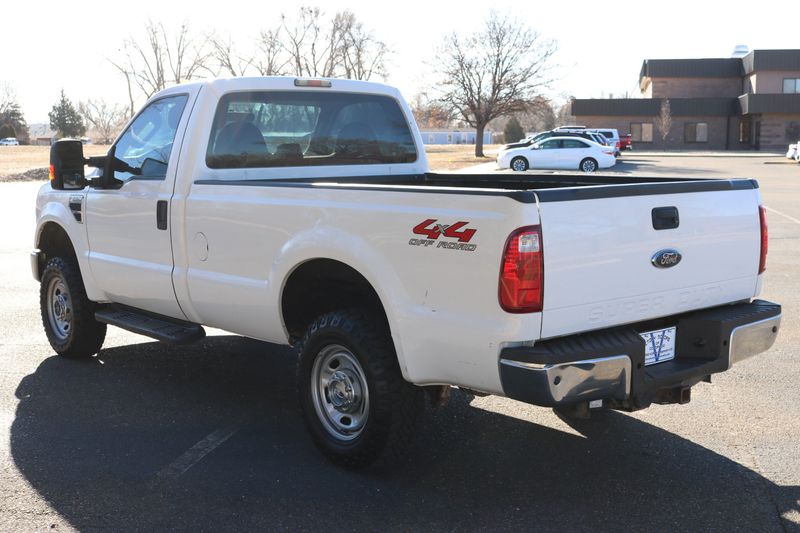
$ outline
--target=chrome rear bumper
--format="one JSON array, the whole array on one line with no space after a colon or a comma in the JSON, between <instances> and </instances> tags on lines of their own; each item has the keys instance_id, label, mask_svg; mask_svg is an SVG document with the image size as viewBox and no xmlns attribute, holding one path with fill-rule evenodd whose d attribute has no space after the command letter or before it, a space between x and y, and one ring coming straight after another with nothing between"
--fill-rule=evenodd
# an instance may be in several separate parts
<instances>
[{"instance_id":1,"label":"chrome rear bumper","mask_svg":"<svg viewBox=\"0 0 800 533\"><path fill-rule=\"evenodd\" d=\"M781 322L782 314L756 322L737 327L731 332L730 339L730 347L728 361L728 368L731 368L734 364L770 349L774 343L777 337Z\"/></svg>"},{"instance_id":2,"label":"chrome rear bumper","mask_svg":"<svg viewBox=\"0 0 800 533\"><path fill-rule=\"evenodd\" d=\"M631 360L626 354L608 357L547 365L541 365L501 359L499 364L529 370L530 386L538 389L542 405L558 405L611 397L623 400L629 396L631 383Z\"/></svg>"},{"instance_id":3,"label":"chrome rear bumper","mask_svg":"<svg viewBox=\"0 0 800 533\"><path fill-rule=\"evenodd\" d=\"M644 365L644 342L638 333L652 328L652 324L646 323L544 341L528 348L505 348L501 353L498 369L506 396L528 403L551 407L564 406L592 400L609 400L630 410L646 407L653 402L664 403L665 392L688 388L715 373L726 371L738 362L768 350L774 343L780 328L782 308L778 304L757 300L753 302L719 307L660 319L677 327L675 359L649 366Z\"/></svg>"}]
</instances>

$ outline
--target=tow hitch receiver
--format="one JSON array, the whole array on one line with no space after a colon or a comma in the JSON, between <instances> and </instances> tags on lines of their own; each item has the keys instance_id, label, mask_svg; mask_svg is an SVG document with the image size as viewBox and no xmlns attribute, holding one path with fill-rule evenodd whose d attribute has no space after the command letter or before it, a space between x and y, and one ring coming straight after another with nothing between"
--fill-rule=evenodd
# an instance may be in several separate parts
<instances>
[{"instance_id":1,"label":"tow hitch receiver","mask_svg":"<svg viewBox=\"0 0 800 533\"><path fill-rule=\"evenodd\" d=\"M672 388L667 388L658 390L653 401L658 404L688 404L691 400L691 387L676 387Z\"/></svg>"}]
</instances>

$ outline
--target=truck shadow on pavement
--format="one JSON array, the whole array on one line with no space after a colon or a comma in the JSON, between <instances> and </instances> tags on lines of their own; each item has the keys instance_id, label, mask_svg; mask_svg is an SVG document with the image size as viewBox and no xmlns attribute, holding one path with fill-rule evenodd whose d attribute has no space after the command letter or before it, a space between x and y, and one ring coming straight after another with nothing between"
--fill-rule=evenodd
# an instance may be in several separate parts
<instances>
[{"instance_id":1,"label":"truck shadow on pavement","mask_svg":"<svg viewBox=\"0 0 800 533\"><path fill-rule=\"evenodd\" d=\"M221 336L184 348L148 343L104 349L94 361L71 361L51 356L21 382L16 392L19 402L11 433L11 452L16 467L49 504L77 529L141 530L184 529L203 530L372 530L395 531L446 530L672 530L779 531L798 526L785 517L800 512L800 487L779 486L730 459L628 415L611 412L561 431L472 406L468 395L455 391L448 407L426 413L414 448L405 462L390 472L353 473L330 465L314 448L299 416L294 385L294 355L286 348L233 336ZM164 469L207 436L224 427L240 429L181 475L163 477ZM508 402L510 412L528 407Z\"/></svg>"}]
</instances>

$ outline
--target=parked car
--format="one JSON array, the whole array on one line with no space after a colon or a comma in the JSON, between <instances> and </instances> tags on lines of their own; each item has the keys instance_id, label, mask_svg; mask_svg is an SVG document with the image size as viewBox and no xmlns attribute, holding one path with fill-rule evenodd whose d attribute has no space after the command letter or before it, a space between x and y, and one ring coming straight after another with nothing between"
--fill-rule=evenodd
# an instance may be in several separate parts
<instances>
[{"instance_id":1,"label":"parked car","mask_svg":"<svg viewBox=\"0 0 800 533\"><path fill-rule=\"evenodd\" d=\"M608 139L611 146L615 147L615 156L621 155L621 145L620 136L617 129L607 128L597 128L593 129L588 129L587 131L597 132L603 135Z\"/></svg>"},{"instance_id":2,"label":"parked car","mask_svg":"<svg viewBox=\"0 0 800 533\"><path fill-rule=\"evenodd\" d=\"M632 136L629 132L628 134L620 134L620 151L628 150L632 150Z\"/></svg>"},{"instance_id":3,"label":"parked car","mask_svg":"<svg viewBox=\"0 0 800 533\"><path fill-rule=\"evenodd\" d=\"M602 407L633 411L657 404L689 402L692 387L771 347L779 332L782 307L756 298L762 286L767 250L766 218L756 180L502 173L431 174L423 143L410 109L394 87L346 79L242 78L203 81L169 88L154 94L105 155L85 158L80 140L60 140L50 150L50 176L37 193L31 271L40 285L39 302L46 335L54 352L67 359L91 358L103 346L108 324L174 344L202 340L206 326L296 348L298 399L313 441L333 461L353 467L398 457L410 440L426 398L443 405L452 386L576 413ZM270 398L285 403L287 372L271 370L267 361L259 386L270 388ZM527 152L569 152L567 145L592 144L591 150L612 151L579 137L556 137ZM543 441L533 450L547 460L560 452ZM491 431L486 431L486 459L509 451L491 448ZM52 369L73 372L64 360ZM598 159L613 165L612 154Z\"/></svg>"},{"instance_id":4,"label":"parked car","mask_svg":"<svg viewBox=\"0 0 800 533\"><path fill-rule=\"evenodd\" d=\"M6 138L0 139L0 145L11 146L11 145L15 146L20 144L19 143L17 139L13 137L10 137Z\"/></svg>"},{"instance_id":5,"label":"parked car","mask_svg":"<svg viewBox=\"0 0 800 533\"><path fill-rule=\"evenodd\" d=\"M605 146L588 139L571 136L558 136L546 138L527 147L501 149L497 158L497 166L504 169L509 168L516 171L524 171L531 168L538 169L548 169L581 170L585 172L593 172L599 169L612 167L616 162L613 151L613 147Z\"/></svg>"},{"instance_id":6,"label":"parked car","mask_svg":"<svg viewBox=\"0 0 800 533\"><path fill-rule=\"evenodd\" d=\"M561 133L573 135L577 133L582 135L588 134L592 140L600 144L615 147L615 156L619 156L622 149L623 149L621 145L622 140L620 136L620 143L616 142L613 132L618 131L610 129L601 131L606 132L602 134L600 129L588 129L584 126L573 125L571 126L561 126L553 130L554 133L563 134Z\"/></svg>"},{"instance_id":7,"label":"parked car","mask_svg":"<svg viewBox=\"0 0 800 533\"><path fill-rule=\"evenodd\" d=\"M797 160L799 151L798 150L798 146L800 142L797 143L788 145L788 149L786 154L786 158L788 159L792 159Z\"/></svg>"},{"instance_id":8,"label":"parked car","mask_svg":"<svg viewBox=\"0 0 800 533\"><path fill-rule=\"evenodd\" d=\"M610 146L609 140L606 137L601 134L597 133L589 132L589 133L594 141L604 146Z\"/></svg>"},{"instance_id":9,"label":"parked car","mask_svg":"<svg viewBox=\"0 0 800 533\"><path fill-rule=\"evenodd\" d=\"M530 147L533 144L554 136L565 136L578 137L602 144L607 144L606 142L599 139L597 133L587 131L585 128L575 127L566 128L567 127L563 127L539 133L528 137L518 142L506 144L503 148L505 149Z\"/></svg>"},{"instance_id":10,"label":"parked car","mask_svg":"<svg viewBox=\"0 0 800 533\"><path fill-rule=\"evenodd\" d=\"M600 132L594 130L588 129L583 126L562 126L552 131L559 135L575 135L590 139L591 140L605 146L612 146L615 150L615 155L619 155L617 148L614 144L613 139L608 138Z\"/></svg>"}]
</instances>

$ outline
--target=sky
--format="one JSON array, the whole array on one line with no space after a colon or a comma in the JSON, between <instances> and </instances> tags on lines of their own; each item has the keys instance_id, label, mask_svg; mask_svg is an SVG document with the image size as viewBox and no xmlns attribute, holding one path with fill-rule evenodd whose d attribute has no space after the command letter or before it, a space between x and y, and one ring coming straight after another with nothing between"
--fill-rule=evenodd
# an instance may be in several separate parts
<instances>
[{"instance_id":1,"label":"sky","mask_svg":"<svg viewBox=\"0 0 800 533\"><path fill-rule=\"evenodd\" d=\"M189 12L183 3L147 0L119 3L90 0L74 2L4 2L2 13L3 50L0 54L0 82L11 84L29 124L48 122L47 115L62 89L73 102L101 98L124 105L128 100L125 82L108 61L118 57L125 38L143 35L145 22L152 20L177 29L184 20L197 32L213 31L221 35L231 35L235 42L249 43L261 29L275 26L282 12L293 15L301 5L317 5L327 13L348 9L394 51L389 62L387 83L398 87L409 100L432 80L429 64L444 36L452 32L467 33L479 30L492 8L510 16L558 43L556 78L546 95L557 100L569 95L581 98L620 96L626 93L636 96L639 70L644 59L666 58L729 57L735 45L744 44L753 49L800 48L796 7L787 11L792 2L768 0L741 2L711 2L675 0L668 2L637 2L624 0L520 1L464 2L331 0L323 2L285 3L230 0L223 2L194 2Z\"/></svg>"}]
</instances>

